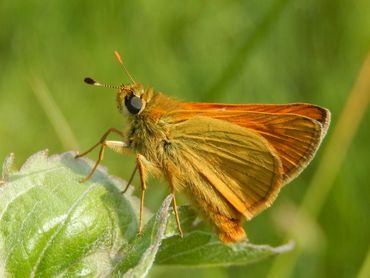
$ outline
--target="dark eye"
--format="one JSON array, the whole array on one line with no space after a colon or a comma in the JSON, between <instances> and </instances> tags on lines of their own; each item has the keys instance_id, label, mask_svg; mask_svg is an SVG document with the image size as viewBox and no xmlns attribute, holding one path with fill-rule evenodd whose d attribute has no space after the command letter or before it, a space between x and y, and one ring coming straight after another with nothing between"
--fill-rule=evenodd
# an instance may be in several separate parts
<instances>
[{"instance_id":1,"label":"dark eye","mask_svg":"<svg viewBox=\"0 0 370 278\"><path fill-rule=\"evenodd\" d=\"M142 100L138 97L134 95L128 95L130 96L126 96L125 101L125 105L127 109L131 114L135 114L139 113L142 107Z\"/></svg>"}]
</instances>

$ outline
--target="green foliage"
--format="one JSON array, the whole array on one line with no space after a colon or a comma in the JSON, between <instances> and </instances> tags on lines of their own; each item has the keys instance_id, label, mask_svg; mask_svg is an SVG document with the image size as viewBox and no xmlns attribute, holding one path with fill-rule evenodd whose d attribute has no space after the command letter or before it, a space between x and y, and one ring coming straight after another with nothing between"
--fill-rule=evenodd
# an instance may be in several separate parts
<instances>
[{"instance_id":1,"label":"green foliage","mask_svg":"<svg viewBox=\"0 0 370 278\"><path fill-rule=\"evenodd\" d=\"M0 197L1 201L1 259L4 263L4 270L14 277L51 277L63 273L67 277L80 275L90 277L106 273L120 254L120 249L136 236L137 222L134 212L132 196L122 197L115 181L99 170L92 180L85 184L79 183L79 179L88 169L87 164L73 159L72 154L68 153L61 156L53 156L48 158L46 152L39 152L29 158L19 171L9 173L7 169L11 168L11 161L8 160L4 167L5 179Z\"/></svg>"},{"instance_id":2,"label":"green foliage","mask_svg":"<svg viewBox=\"0 0 370 278\"><path fill-rule=\"evenodd\" d=\"M292 246L288 245L275 248L250 244L245 242L229 245L222 244L214 235L194 229L195 214L186 207L180 207L181 224L186 232L184 239L177 237L175 220L169 208L173 196L167 197L156 215L151 218L145 226L142 235L137 236L137 199L130 194L122 195L120 191L123 184L116 178L109 176L101 167L89 181L83 184L79 182L80 177L88 172L90 163L82 160L75 160L73 152L47 157L47 152L43 151L32 155L18 172L12 168L14 156L9 156L4 164L0 196L0 238L2 269L1 276L20 277L100 277L104 276L121 277L143 277L147 275L155 260L157 264L189 266L233 265L251 263L290 250Z\"/></svg>"},{"instance_id":3,"label":"green foliage","mask_svg":"<svg viewBox=\"0 0 370 278\"><path fill-rule=\"evenodd\" d=\"M180 241L176 238L170 238L163 242L155 262L160 265L190 266L205 267L240 265L257 262L272 255L286 252L292 249L293 245L289 244L275 248L264 245L256 245L244 242L240 243L227 245L218 240L215 235L198 231L194 231L184 236L184 239Z\"/></svg>"}]
</instances>

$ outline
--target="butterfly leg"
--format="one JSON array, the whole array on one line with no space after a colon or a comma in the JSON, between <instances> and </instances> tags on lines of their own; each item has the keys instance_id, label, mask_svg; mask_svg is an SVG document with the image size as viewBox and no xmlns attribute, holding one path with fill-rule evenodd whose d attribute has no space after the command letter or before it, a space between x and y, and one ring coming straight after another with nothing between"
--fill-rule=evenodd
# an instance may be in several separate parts
<instances>
[{"instance_id":1,"label":"butterfly leg","mask_svg":"<svg viewBox=\"0 0 370 278\"><path fill-rule=\"evenodd\" d=\"M136 164L135 167L130 177L124 190L120 192L122 193L120 194L124 194L128 189L130 184L131 184L134 177L137 171L138 167Z\"/></svg>"},{"instance_id":2,"label":"butterfly leg","mask_svg":"<svg viewBox=\"0 0 370 278\"><path fill-rule=\"evenodd\" d=\"M182 237L183 239L183 233L180 222L179 215L177 208L176 198L175 193L175 187L174 183L175 177L174 173L178 172L177 168L175 166L173 163L167 160L165 162L166 168L168 173L167 173L169 181L170 189L171 193L173 196L173 202L172 200L173 209L175 216L176 222L181 239Z\"/></svg>"},{"instance_id":3,"label":"butterfly leg","mask_svg":"<svg viewBox=\"0 0 370 278\"><path fill-rule=\"evenodd\" d=\"M124 155L122 154L127 154L129 151L128 146L125 142L119 141L104 141L102 144L109 148L115 152ZM137 171L138 167L136 164L135 167L130 177L124 190L120 192L123 194L128 190L130 184L131 184L134 177Z\"/></svg>"},{"instance_id":4,"label":"butterfly leg","mask_svg":"<svg viewBox=\"0 0 370 278\"><path fill-rule=\"evenodd\" d=\"M123 141L121 145L112 143L110 147L109 142L118 142L120 141L106 141L106 139L110 133L114 132L123 137L123 133L119 130L115 128L111 128L106 131L98 142L89 149L86 151L82 153L75 156L75 158L79 158L84 156L91 152L93 150L98 146L101 145L101 146L98 159L89 174L84 178L80 180L81 183L86 182L93 174L102 160L103 160L105 148L107 146L117 152L122 152L123 147L127 147L127 146ZM125 146L122 145L125 144Z\"/></svg>"},{"instance_id":5,"label":"butterfly leg","mask_svg":"<svg viewBox=\"0 0 370 278\"><path fill-rule=\"evenodd\" d=\"M139 172L140 179L141 185L141 192L140 203L139 222L139 229L138 234L141 235L142 233L143 214L144 206L144 200L146 188L146 181L147 175L146 170L147 166L150 162L142 155L141 154L137 154L136 161L137 159L137 168Z\"/></svg>"},{"instance_id":6,"label":"butterfly leg","mask_svg":"<svg viewBox=\"0 0 370 278\"><path fill-rule=\"evenodd\" d=\"M183 238L183 233L180 222L179 215L177 208L176 199L174 189L172 185L171 188L171 192L173 196L173 200L172 203L175 216L178 229L179 233L181 238Z\"/></svg>"},{"instance_id":7,"label":"butterfly leg","mask_svg":"<svg viewBox=\"0 0 370 278\"><path fill-rule=\"evenodd\" d=\"M91 152L93 150L98 146L104 142L110 133L114 132L122 137L123 137L123 133L119 130L115 128L111 128L106 131L98 142L89 149L86 151L82 153L75 156L75 158L79 158L84 156Z\"/></svg>"}]
</instances>

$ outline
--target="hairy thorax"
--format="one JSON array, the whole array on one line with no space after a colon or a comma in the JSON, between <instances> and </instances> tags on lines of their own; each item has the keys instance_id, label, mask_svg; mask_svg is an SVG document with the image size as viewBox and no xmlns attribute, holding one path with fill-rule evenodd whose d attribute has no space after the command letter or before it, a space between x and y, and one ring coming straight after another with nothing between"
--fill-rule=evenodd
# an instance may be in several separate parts
<instances>
[{"instance_id":1,"label":"hairy thorax","mask_svg":"<svg viewBox=\"0 0 370 278\"><path fill-rule=\"evenodd\" d=\"M130 148L136 153L143 155L149 162L153 163L156 167L161 168L163 167L164 160L168 158L168 154L166 152L170 143L168 136L168 128L166 124L162 119L163 115L172 107L168 106L161 106L159 110L157 105L151 105L158 101L163 101L163 95L159 94L152 99L153 103L150 103L143 113L129 117L129 123L128 140Z\"/></svg>"},{"instance_id":2,"label":"hairy thorax","mask_svg":"<svg viewBox=\"0 0 370 278\"><path fill-rule=\"evenodd\" d=\"M189 177L185 174L192 170L192 165L187 160L183 158L182 145L180 141L173 138L173 134L177 127L177 123L182 121L173 120L170 115L174 112L182 108L181 103L176 101L157 92L153 97L142 114L131 116L129 119L129 125L128 140L130 148L136 153L142 155L149 163L147 171L156 177L163 178L168 181L175 175L177 182L173 181L176 191L181 191L186 185L186 181Z\"/></svg>"}]
</instances>

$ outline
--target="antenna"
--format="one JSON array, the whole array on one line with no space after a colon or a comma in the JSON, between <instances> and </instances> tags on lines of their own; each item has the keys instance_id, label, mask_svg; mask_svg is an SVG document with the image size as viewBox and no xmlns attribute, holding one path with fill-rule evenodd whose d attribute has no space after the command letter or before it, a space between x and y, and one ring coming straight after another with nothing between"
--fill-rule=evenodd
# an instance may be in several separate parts
<instances>
[{"instance_id":1,"label":"antenna","mask_svg":"<svg viewBox=\"0 0 370 278\"><path fill-rule=\"evenodd\" d=\"M89 77L85 77L87 78L84 78L84 82L87 84L100 87L110 88L115 89L119 89L119 86L110 85L102 84Z\"/></svg>"},{"instance_id":2,"label":"antenna","mask_svg":"<svg viewBox=\"0 0 370 278\"><path fill-rule=\"evenodd\" d=\"M133 77L128 71L124 64L120 55L118 52L118 51L115 50L114 53L116 58L121 65L124 72L129 78L130 79L132 83L136 84L136 82Z\"/></svg>"}]
</instances>

